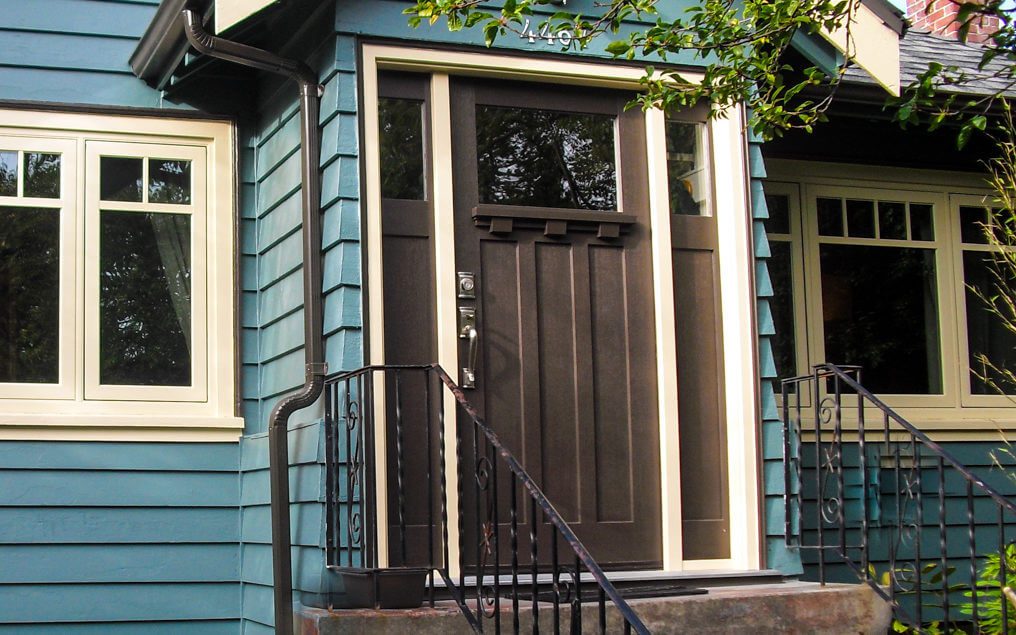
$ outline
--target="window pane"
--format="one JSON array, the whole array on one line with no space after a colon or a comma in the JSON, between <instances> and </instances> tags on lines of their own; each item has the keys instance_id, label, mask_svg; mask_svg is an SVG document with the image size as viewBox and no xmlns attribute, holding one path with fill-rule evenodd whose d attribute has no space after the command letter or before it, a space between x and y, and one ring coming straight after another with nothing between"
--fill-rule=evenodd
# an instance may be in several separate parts
<instances>
[{"instance_id":1,"label":"window pane","mask_svg":"<svg viewBox=\"0 0 1016 635\"><path fill-rule=\"evenodd\" d=\"M766 195L766 203L768 214L768 218L764 222L767 233L786 234L790 234L790 224L789 197L785 195Z\"/></svg>"},{"instance_id":2,"label":"window pane","mask_svg":"<svg viewBox=\"0 0 1016 635\"><path fill-rule=\"evenodd\" d=\"M933 221L932 206L927 204L920 204L910 203L911 236L911 240L933 241L935 237Z\"/></svg>"},{"instance_id":3,"label":"window pane","mask_svg":"<svg viewBox=\"0 0 1016 635\"><path fill-rule=\"evenodd\" d=\"M148 195L150 203L191 204L191 162L186 160L158 159L149 159L149 174Z\"/></svg>"},{"instance_id":4,"label":"window pane","mask_svg":"<svg viewBox=\"0 0 1016 635\"><path fill-rule=\"evenodd\" d=\"M25 170L23 194L27 197L54 198L60 198L60 154L25 152L24 157Z\"/></svg>"},{"instance_id":5,"label":"window pane","mask_svg":"<svg viewBox=\"0 0 1016 635\"><path fill-rule=\"evenodd\" d=\"M900 202L894 202L880 201L878 205L880 238L885 239L892 239L905 240L907 237L906 222L906 208L904 203Z\"/></svg>"},{"instance_id":6,"label":"window pane","mask_svg":"<svg viewBox=\"0 0 1016 635\"><path fill-rule=\"evenodd\" d=\"M423 146L423 102L416 100L389 98L379 98L381 185L383 198L425 200L425 180Z\"/></svg>"},{"instance_id":7,"label":"window pane","mask_svg":"<svg viewBox=\"0 0 1016 635\"><path fill-rule=\"evenodd\" d=\"M675 214L700 216L710 214L709 197L709 174L705 160L703 138L705 128L704 124L669 120L666 124L667 161L671 212Z\"/></svg>"},{"instance_id":8,"label":"window pane","mask_svg":"<svg viewBox=\"0 0 1016 635\"><path fill-rule=\"evenodd\" d=\"M0 207L0 315L0 382L57 383L59 370L59 315L60 215L57 209Z\"/></svg>"},{"instance_id":9,"label":"window pane","mask_svg":"<svg viewBox=\"0 0 1016 635\"><path fill-rule=\"evenodd\" d=\"M13 151L0 151L0 196L17 196L18 166L18 153Z\"/></svg>"},{"instance_id":10,"label":"window pane","mask_svg":"<svg viewBox=\"0 0 1016 635\"><path fill-rule=\"evenodd\" d=\"M160 385L183 386L191 384L190 216L186 215L102 211L100 226L100 383L120 385Z\"/></svg>"},{"instance_id":11,"label":"window pane","mask_svg":"<svg viewBox=\"0 0 1016 635\"><path fill-rule=\"evenodd\" d=\"M842 205L841 199L829 198L818 198L816 202L817 203L818 225L819 234L826 236L844 236L843 228Z\"/></svg>"},{"instance_id":12,"label":"window pane","mask_svg":"<svg viewBox=\"0 0 1016 635\"><path fill-rule=\"evenodd\" d=\"M874 205L873 201L858 200L847 200L846 204L848 224L848 233L850 237L865 238L875 238L875 232Z\"/></svg>"},{"instance_id":13,"label":"window pane","mask_svg":"<svg viewBox=\"0 0 1016 635\"><path fill-rule=\"evenodd\" d=\"M942 389L935 260L935 250L924 249L849 245L820 245L820 256L825 350L826 361L837 364L855 364L863 367L863 384L877 394L940 394Z\"/></svg>"},{"instance_id":14,"label":"window pane","mask_svg":"<svg viewBox=\"0 0 1016 635\"><path fill-rule=\"evenodd\" d=\"M142 158L101 157L100 170L100 199L110 201L142 202Z\"/></svg>"},{"instance_id":15,"label":"window pane","mask_svg":"<svg viewBox=\"0 0 1016 635\"><path fill-rule=\"evenodd\" d=\"M479 105L476 110L479 197L481 203L601 210L617 210L617 179L615 163L614 117L610 116L519 108L508 108Z\"/></svg>"},{"instance_id":16,"label":"window pane","mask_svg":"<svg viewBox=\"0 0 1016 635\"><path fill-rule=\"evenodd\" d=\"M960 223L962 242L974 244L987 244L988 242L985 232L985 225L988 221L988 211L985 207L963 206L960 209Z\"/></svg>"},{"instance_id":17,"label":"window pane","mask_svg":"<svg viewBox=\"0 0 1016 635\"><path fill-rule=\"evenodd\" d=\"M1016 279L1006 267L996 268L990 253L968 251L963 253L964 269L964 280L968 287L966 291L967 332L970 357L970 389L973 394L998 394L999 389L1008 394L1016 394L1016 386L1004 381L1004 370L1016 373L1016 334L1007 328L1002 317L992 311L984 299L980 298L970 287L976 288L987 298L997 297L1003 289L1010 293L1016 288ZM999 300L995 305L1009 320L1015 318ZM989 365L982 363L981 356L986 357ZM990 365L994 365L998 370L993 370Z\"/></svg>"},{"instance_id":18,"label":"window pane","mask_svg":"<svg viewBox=\"0 0 1016 635\"><path fill-rule=\"evenodd\" d=\"M775 326L775 336L771 339L778 377L784 378L796 375L796 346L794 328L794 306L791 243L783 241L771 241L770 246L772 255L767 263L774 294L769 302Z\"/></svg>"}]
</instances>

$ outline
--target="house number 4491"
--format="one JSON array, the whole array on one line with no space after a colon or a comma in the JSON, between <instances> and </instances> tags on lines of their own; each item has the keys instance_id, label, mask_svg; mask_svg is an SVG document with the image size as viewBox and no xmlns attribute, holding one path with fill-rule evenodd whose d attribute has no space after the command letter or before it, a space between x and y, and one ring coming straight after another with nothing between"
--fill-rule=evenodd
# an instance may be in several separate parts
<instances>
[{"instance_id":1,"label":"house number 4491","mask_svg":"<svg viewBox=\"0 0 1016 635\"><path fill-rule=\"evenodd\" d=\"M563 29L556 32L552 32L548 24L543 24L539 31L534 31L531 25L531 21L527 19L520 33L520 38L527 39L530 44L536 43L538 39L545 41L547 45L554 45L559 42L563 46L568 47L576 37L575 33L569 29Z\"/></svg>"}]
</instances>

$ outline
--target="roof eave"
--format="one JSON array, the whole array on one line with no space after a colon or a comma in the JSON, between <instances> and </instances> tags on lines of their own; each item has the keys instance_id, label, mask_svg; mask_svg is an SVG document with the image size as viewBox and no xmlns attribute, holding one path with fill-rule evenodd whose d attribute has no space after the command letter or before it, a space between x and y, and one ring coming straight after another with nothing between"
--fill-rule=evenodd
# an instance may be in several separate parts
<instances>
[{"instance_id":1,"label":"roof eave","mask_svg":"<svg viewBox=\"0 0 1016 635\"><path fill-rule=\"evenodd\" d=\"M164 89L189 47L184 30L181 16L184 8L190 8L204 14L209 8L212 0L162 0L152 20L129 59L129 64L135 75L156 89Z\"/></svg>"}]
</instances>

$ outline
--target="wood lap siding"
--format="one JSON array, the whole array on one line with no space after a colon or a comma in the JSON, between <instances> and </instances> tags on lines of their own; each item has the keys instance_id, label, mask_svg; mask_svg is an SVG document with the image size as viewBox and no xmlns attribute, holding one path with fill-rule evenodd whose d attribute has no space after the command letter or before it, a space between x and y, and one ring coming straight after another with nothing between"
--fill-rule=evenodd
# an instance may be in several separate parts
<instances>
[{"instance_id":1,"label":"wood lap siding","mask_svg":"<svg viewBox=\"0 0 1016 635\"><path fill-rule=\"evenodd\" d=\"M748 158L753 244L755 260L756 319L758 342L758 358L760 382L761 441L765 566L788 575L800 574L802 570L801 559L797 551L788 550L785 545L784 526L784 503L783 494L785 490L782 443L783 427L776 396L780 388L771 341L776 332L770 305L773 290L768 271L767 261L771 254L764 224L768 214L762 185L766 175L761 149L762 139L749 132Z\"/></svg>"},{"instance_id":2,"label":"wood lap siding","mask_svg":"<svg viewBox=\"0 0 1016 635\"><path fill-rule=\"evenodd\" d=\"M45 442L1 442L0 453L0 633L115 633L140 632L237 633L240 614L239 580L238 453L237 444L163 444Z\"/></svg>"},{"instance_id":3,"label":"wood lap siding","mask_svg":"<svg viewBox=\"0 0 1016 635\"><path fill-rule=\"evenodd\" d=\"M240 192L242 297L242 392L246 431L241 443L241 595L243 618L241 633L273 633L273 588L266 423L274 405L304 382L304 346L302 270L302 213L300 195L300 118L295 86L268 77L260 87L260 108L256 123L241 130L242 175ZM356 110L355 46L352 39L322 36L320 45L308 57L326 89L321 103L321 137L324 332L329 373L362 366L361 336L358 129ZM315 595L327 587L324 562L324 497L323 432L320 409L310 408L294 414L290 427L290 464L294 589Z\"/></svg>"},{"instance_id":4,"label":"wood lap siding","mask_svg":"<svg viewBox=\"0 0 1016 635\"><path fill-rule=\"evenodd\" d=\"M130 72L128 59L155 12L159 0L32 0L0 0L0 69L0 100L30 101L121 106L176 108L182 107L163 101L159 92L148 87Z\"/></svg>"}]
</instances>

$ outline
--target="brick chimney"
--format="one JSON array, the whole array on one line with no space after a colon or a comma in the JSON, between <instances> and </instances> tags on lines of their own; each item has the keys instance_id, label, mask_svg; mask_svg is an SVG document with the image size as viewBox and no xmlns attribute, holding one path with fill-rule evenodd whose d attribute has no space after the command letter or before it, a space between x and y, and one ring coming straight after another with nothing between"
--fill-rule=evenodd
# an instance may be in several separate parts
<instances>
[{"instance_id":1,"label":"brick chimney","mask_svg":"<svg viewBox=\"0 0 1016 635\"><path fill-rule=\"evenodd\" d=\"M913 29L948 37L956 38L960 24L955 19L962 0L907 0L907 16ZM974 20L968 32L967 41L974 43L985 42L999 27L999 21L997 16L980 16Z\"/></svg>"}]
</instances>

